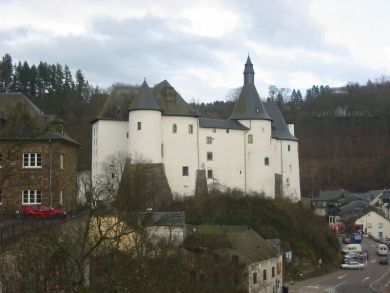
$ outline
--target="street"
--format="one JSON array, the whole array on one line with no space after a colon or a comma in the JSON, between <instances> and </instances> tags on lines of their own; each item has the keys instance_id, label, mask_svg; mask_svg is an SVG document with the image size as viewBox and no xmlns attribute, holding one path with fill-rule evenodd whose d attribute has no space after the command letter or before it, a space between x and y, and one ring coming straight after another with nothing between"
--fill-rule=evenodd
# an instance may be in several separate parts
<instances>
[{"instance_id":1,"label":"street","mask_svg":"<svg viewBox=\"0 0 390 293\"><path fill-rule=\"evenodd\" d=\"M378 257L376 254L376 247L377 243L365 237L362 243L363 249L367 249L369 252L369 258L366 269L362 270L341 270L316 278L299 282L289 286L289 292L312 293L312 292L343 293L362 293L375 292L390 293L390 265L380 265L378 262Z\"/></svg>"}]
</instances>

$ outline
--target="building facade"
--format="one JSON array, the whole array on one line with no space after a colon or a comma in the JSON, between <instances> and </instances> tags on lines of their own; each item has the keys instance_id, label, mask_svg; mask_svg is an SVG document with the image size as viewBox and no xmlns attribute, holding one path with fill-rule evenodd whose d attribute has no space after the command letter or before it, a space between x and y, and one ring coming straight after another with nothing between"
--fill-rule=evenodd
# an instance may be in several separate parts
<instances>
[{"instance_id":1,"label":"building facade","mask_svg":"<svg viewBox=\"0 0 390 293\"><path fill-rule=\"evenodd\" d=\"M15 210L27 205L41 203L45 203L51 206L62 207L70 210L75 207L77 199L77 184L76 180L77 164L77 151L80 145L63 132L63 121L53 116L46 115L41 111L25 96L19 93L0 94L1 131L0 135L0 215L15 215Z\"/></svg>"},{"instance_id":2,"label":"building facade","mask_svg":"<svg viewBox=\"0 0 390 293\"><path fill-rule=\"evenodd\" d=\"M300 201L300 181L299 174L298 141L294 134L294 126L286 124L280 111L275 103L261 101L254 84L254 75L253 64L248 56L244 72L244 84L233 111L228 119L212 119L199 117L166 80L151 88L144 82L140 88L115 88L101 111L97 119L92 122L92 177L94 181L99 177L103 169L103 165L111 155L119 152L128 154L134 162L142 161L158 164L162 163L172 192L178 196L186 196L195 194L197 170L204 170L209 188L232 188L239 189L246 193L256 192L272 198L284 197Z\"/></svg>"}]
</instances>

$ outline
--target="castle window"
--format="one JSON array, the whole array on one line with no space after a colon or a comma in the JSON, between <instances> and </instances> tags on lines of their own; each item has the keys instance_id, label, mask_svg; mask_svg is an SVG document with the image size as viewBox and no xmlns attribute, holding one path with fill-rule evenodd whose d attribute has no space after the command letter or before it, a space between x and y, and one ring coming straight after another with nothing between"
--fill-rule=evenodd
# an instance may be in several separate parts
<instances>
[{"instance_id":1,"label":"castle window","mask_svg":"<svg viewBox=\"0 0 390 293\"><path fill-rule=\"evenodd\" d=\"M182 169L182 176L189 176L189 167L187 166L183 166Z\"/></svg>"},{"instance_id":2,"label":"castle window","mask_svg":"<svg viewBox=\"0 0 390 293\"><path fill-rule=\"evenodd\" d=\"M189 124L188 127L189 134L193 134L193 125L191 124Z\"/></svg>"},{"instance_id":3,"label":"castle window","mask_svg":"<svg viewBox=\"0 0 390 293\"><path fill-rule=\"evenodd\" d=\"M212 137L206 137L206 143L208 144L212 144Z\"/></svg>"},{"instance_id":4,"label":"castle window","mask_svg":"<svg viewBox=\"0 0 390 293\"><path fill-rule=\"evenodd\" d=\"M256 113L259 113L260 110L259 107L256 107Z\"/></svg>"},{"instance_id":5,"label":"castle window","mask_svg":"<svg viewBox=\"0 0 390 293\"><path fill-rule=\"evenodd\" d=\"M264 164L267 166L271 165L270 164L269 159L267 156L264 160Z\"/></svg>"},{"instance_id":6,"label":"castle window","mask_svg":"<svg viewBox=\"0 0 390 293\"><path fill-rule=\"evenodd\" d=\"M60 165L60 169L63 170L64 168L64 155L62 154L60 154L60 159L59 157L60 161L59 159L60 163L59 161Z\"/></svg>"},{"instance_id":7,"label":"castle window","mask_svg":"<svg viewBox=\"0 0 390 293\"><path fill-rule=\"evenodd\" d=\"M207 152L207 159L208 161L212 161L213 159L213 153L211 152Z\"/></svg>"},{"instance_id":8,"label":"castle window","mask_svg":"<svg viewBox=\"0 0 390 293\"><path fill-rule=\"evenodd\" d=\"M265 268L263 271L263 281L266 281L267 279L267 271Z\"/></svg>"},{"instance_id":9,"label":"castle window","mask_svg":"<svg viewBox=\"0 0 390 293\"><path fill-rule=\"evenodd\" d=\"M290 184L290 179L288 178L286 178L286 185L289 186Z\"/></svg>"},{"instance_id":10,"label":"castle window","mask_svg":"<svg viewBox=\"0 0 390 293\"><path fill-rule=\"evenodd\" d=\"M288 145L288 151L292 150L291 149L290 145Z\"/></svg>"},{"instance_id":11,"label":"castle window","mask_svg":"<svg viewBox=\"0 0 390 293\"><path fill-rule=\"evenodd\" d=\"M275 277L275 267L272 267L272 277Z\"/></svg>"},{"instance_id":12,"label":"castle window","mask_svg":"<svg viewBox=\"0 0 390 293\"><path fill-rule=\"evenodd\" d=\"M257 273L255 272L253 272L252 276L253 284L257 284Z\"/></svg>"},{"instance_id":13,"label":"castle window","mask_svg":"<svg viewBox=\"0 0 390 293\"><path fill-rule=\"evenodd\" d=\"M216 133L216 128L213 128L212 132L215 133Z\"/></svg>"},{"instance_id":14,"label":"castle window","mask_svg":"<svg viewBox=\"0 0 390 293\"><path fill-rule=\"evenodd\" d=\"M137 130L141 130L142 127L141 122L137 122Z\"/></svg>"},{"instance_id":15,"label":"castle window","mask_svg":"<svg viewBox=\"0 0 390 293\"><path fill-rule=\"evenodd\" d=\"M31 204L42 203L42 195L40 190L23 190L23 196L22 203L25 204Z\"/></svg>"},{"instance_id":16,"label":"castle window","mask_svg":"<svg viewBox=\"0 0 390 293\"><path fill-rule=\"evenodd\" d=\"M174 124L172 126L172 133L177 133L177 126L178 125Z\"/></svg>"},{"instance_id":17,"label":"castle window","mask_svg":"<svg viewBox=\"0 0 390 293\"><path fill-rule=\"evenodd\" d=\"M128 131L126 135L127 137L128 138L129 138L129 134Z\"/></svg>"},{"instance_id":18,"label":"castle window","mask_svg":"<svg viewBox=\"0 0 390 293\"><path fill-rule=\"evenodd\" d=\"M248 144L252 144L253 142L253 135L248 135Z\"/></svg>"},{"instance_id":19,"label":"castle window","mask_svg":"<svg viewBox=\"0 0 390 293\"><path fill-rule=\"evenodd\" d=\"M42 166L42 154L38 153L27 153L23 154L23 167L26 168L41 168Z\"/></svg>"},{"instance_id":20,"label":"castle window","mask_svg":"<svg viewBox=\"0 0 390 293\"><path fill-rule=\"evenodd\" d=\"M226 133L229 133L231 131L228 129L226 129Z\"/></svg>"},{"instance_id":21,"label":"castle window","mask_svg":"<svg viewBox=\"0 0 390 293\"><path fill-rule=\"evenodd\" d=\"M212 179L213 177L213 170L208 170L207 173L207 177L208 179Z\"/></svg>"}]
</instances>

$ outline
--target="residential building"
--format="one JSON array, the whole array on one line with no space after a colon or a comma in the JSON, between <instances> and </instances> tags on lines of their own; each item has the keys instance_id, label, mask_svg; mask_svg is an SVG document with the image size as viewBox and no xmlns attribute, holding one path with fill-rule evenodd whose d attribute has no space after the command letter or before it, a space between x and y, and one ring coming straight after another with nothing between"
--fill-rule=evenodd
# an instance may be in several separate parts
<instances>
[{"instance_id":1,"label":"residential building","mask_svg":"<svg viewBox=\"0 0 390 293\"><path fill-rule=\"evenodd\" d=\"M369 210L355 220L355 225L362 226L363 232L372 236L377 239L383 239L390 238L390 219L385 217L385 215L380 212L376 210Z\"/></svg>"},{"instance_id":2,"label":"residential building","mask_svg":"<svg viewBox=\"0 0 390 293\"><path fill-rule=\"evenodd\" d=\"M195 253L196 257L200 257L213 259L215 263L221 264L221 267L227 267L235 264L239 269L234 277L239 292L244 291L252 293L273 293L282 292L282 283L283 279L282 264L282 255L277 248L268 241L263 238L255 231L244 226L214 225L187 225L187 237L184 244L184 248ZM214 272L216 281L220 279L217 274L223 274L223 268Z\"/></svg>"},{"instance_id":3,"label":"residential building","mask_svg":"<svg viewBox=\"0 0 390 293\"><path fill-rule=\"evenodd\" d=\"M0 214L5 215L15 214L15 210L27 205L39 203L46 203L52 206L59 206L70 210L76 206L76 189L77 151L80 145L64 132L64 121L53 115L46 115L24 95L20 93L5 93L0 95L0 195Z\"/></svg>"},{"instance_id":4,"label":"residential building","mask_svg":"<svg viewBox=\"0 0 390 293\"><path fill-rule=\"evenodd\" d=\"M208 188L233 188L241 190L245 193L262 193L270 198L284 197L295 201L300 200L300 189L298 147L298 140L294 135L294 125L287 125L277 105L270 102L262 103L255 86L253 64L248 56L244 72L244 84L229 119L212 119L200 117L184 100L174 88L165 80L159 83L152 88L144 81L141 87L122 87L114 88L110 96L97 118L92 123L92 181L95 182L103 172L103 166L113 154L121 152L130 155L132 164L142 162L163 165L163 169L172 193L180 197L194 195L199 177L204 175Z\"/></svg>"}]
</instances>

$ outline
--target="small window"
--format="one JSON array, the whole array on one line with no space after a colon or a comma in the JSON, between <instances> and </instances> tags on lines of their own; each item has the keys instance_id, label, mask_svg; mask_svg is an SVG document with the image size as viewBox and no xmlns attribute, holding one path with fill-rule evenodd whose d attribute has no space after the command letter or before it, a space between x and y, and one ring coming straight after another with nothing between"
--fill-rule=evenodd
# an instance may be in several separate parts
<instances>
[{"instance_id":1,"label":"small window","mask_svg":"<svg viewBox=\"0 0 390 293\"><path fill-rule=\"evenodd\" d=\"M255 272L253 272L252 276L253 284L257 284L257 273Z\"/></svg>"},{"instance_id":2,"label":"small window","mask_svg":"<svg viewBox=\"0 0 390 293\"><path fill-rule=\"evenodd\" d=\"M248 144L252 144L253 142L253 135L248 135Z\"/></svg>"},{"instance_id":3,"label":"small window","mask_svg":"<svg viewBox=\"0 0 390 293\"><path fill-rule=\"evenodd\" d=\"M62 154L60 154L60 169L63 170L64 168L64 155Z\"/></svg>"},{"instance_id":4,"label":"small window","mask_svg":"<svg viewBox=\"0 0 390 293\"><path fill-rule=\"evenodd\" d=\"M259 113L260 110L259 107L256 107L256 113Z\"/></svg>"},{"instance_id":5,"label":"small window","mask_svg":"<svg viewBox=\"0 0 390 293\"><path fill-rule=\"evenodd\" d=\"M164 155L164 146L165 145L161 144L161 156L163 159Z\"/></svg>"},{"instance_id":6,"label":"small window","mask_svg":"<svg viewBox=\"0 0 390 293\"><path fill-rule=\"evenodd\" d=\"M383 228L383 223L378 223L378 228Z\"/></svg>"},{"instance_id":7,"label":"small window","mask_svg":"<svg viewBox=\"0 0 390 293\"><path fill-rule=\"evenodd\" d=\"M172 126L172 133L177 133L177 126L178 125L174 124Z\"/></svg>"},{"instance_id":8,"label":"small window","mask_svg":"<svg viewBox=\"0 0 390 293\"><path fill-rule=\"evenodd\" d=\"M216 128L213 128L212 132L215 133L216 133Z\"/></svg>"},{"instance_id":9,"label":"small window","mask_svg":"<svg viewBox=\"0 0 390 293\"><path fill-rule=\"evenodd\" d=\"M211 152L207 152L207 159L208 161L212 161L213 159L213 153Z\"/></svg>"},{"instance_id":10,"label":"small window","mask_svg":"<svg viewBox=\"0 0 390 293\"><path fill-rule=\"evenodd\" d=\"M206 137L206 143L208 144L212 144L212 137Z\"/></svg>"},{"instance_id":11,"label":"small window","mask_svg":"<svg viewBox=\"0 0 390 293\"><path fill-rule=\"evenodd\" d=\"M228 129L226 129L226 133L229 133L231 131Z\"/></svg>"},{"instance_id":12,"label":"small window","mask_svg":"<svg viewBox=\"0 0 390 293\"><path fill-rule=\"evenodd\" d=\"M137 122L137 130L141 130L142 129L142 125L141 122Z\"/></svg>"},{"instance_id":13,"label":"small window","mask_svg":"<svg viewBox=\"0 0 390 293\"><path fill-rule=\"evenodd\" d=\"M292 150L291 149L290 145L288 145L288 151Z\"/></svg>"},{"instance_id":14,"label":"small window","mask_svg":"<svg viewBox=\"0 0 390 293\"><path fill-rule=\"evenodd\" d=\"M189 176L189 167L187 166L183 166L182 169L182 176Z\"/></svg>"},{"instance_id":15,"label":"small window","mask_svg":"<svg viewBox=\"0 0 390 293\"><path fill-rule=\"evenodd\" d=\"M59 197L59 204L62 205L63 203L63 192L64 191L60 190Z\"/></svg>"},{"instance_id":16,"label":"small window","mask_svg":"<svg viewBox=\"0 0 390 293\"><path fill-rule=\"evenodd\" d=\"M42 154L38 153L27 153L23 154L23 167L28 168L41 168L42 166Z\"/></svg>"},{"instance_id":17,"label":"small window","mask_svg":"<svg viewBox=\"0 0 390 293\"><path fill-rule=\"evenodd\" d=\"M237 255L232 255L232 262L237 263L239 262L239 256Z\"/></svg>"},{"instance_id":18,"label":"small window","mask_svg":"<svg viewBox=\"0 0 390 293\"><path fill-rule=\"evenodd\" d=\"M2 195L2 190L0 190L0 205L2 205L3 196Z\"/></svg>"},{"instance_id":19,"label":"small window","mask_svg":"<svg viewBox=\"0 0 390 293\"><path fill-rule=\"evenodd\" d=\"M275 277L275 267L272 267L272 277Z\"/></svg>"},{"instance_id":20,"label":"small window","mask_svg":"<svg viewBox=\"0 0 390 293\"><path fill-rule=\"evenodd\" d=\"M188 127L189 134L193 134L193 125L191 124L189 124Z\"/></svg>"},{"instance_id":21,"label":"small window","mask_svg":"<svg viewBox=\"0 0 390 293\"><path fill-rule=\"evenodd\" d=\"M31 204L42 203L42 195L40 190L23 190L22 195L23 195L22 202L24 204Z\"/></svg>"},{"instance_id":22,"label":"small window","mask_svg":"<svg viewBox=\"0 0 390 293\"><path fill-rule=\"evenodd\" d=\"M266 281L267 279L267 271L265 268L263 271L263 281Z\"/></svg>"},{"instance_id":23,"label":"small window","mask_svg":"<svg viewBox=\"0 0 390 293\"><path fill-rule=\"evenodd\" d=\"M326 207L327 204L328 203L324 202L322 203L323 207ZM287 179L286 182L287 184Z\"/></svg>"},{"instance_id":24,"label":"small window","mask_svg":"<svg viewBox=\"0 0 390 293\"><path fill-rule=\"evenodd\" d=\"M3 155L4 154L0 153L0 168L2 168L3 164Z\"/></svg>"},{"instance_id":25,"label":"small window","mask_svg":"<svg viewBox=\"0 0 390 293\"><path fill-rule=\"evenodd\" d=\"M207 174L208 179L213 179L213 170L209 170L208 169Z\"/></svg>"},{"instance_id":26,"label":"small window","mask_svg":"<svg viewBox=\"0 0 390 293\"><path fill-rule=\"evenodd\" d=\"M267 166L271 165L270 164L269 159L267 156L264 160L264 164Z\"/></svg>"},{"instance_id":27,"label":"small window","mask_svg":"<svg viewBox=\"0 0 390 293\"><path fill-rule=\"evenodd\" d=\"M290 181L289 178L286 178L286 185L289 186L290 185Z\"/></svg>"},{"instance_id":28,"label":"small window","mask_svg":"<svg viewBox=\"0 0 390 293\"><path fill-rule=\"evenodd\" d=\"M128 131L126 135L127 139L129 138L129 135Z\"/></svg>"}]
</instances>

